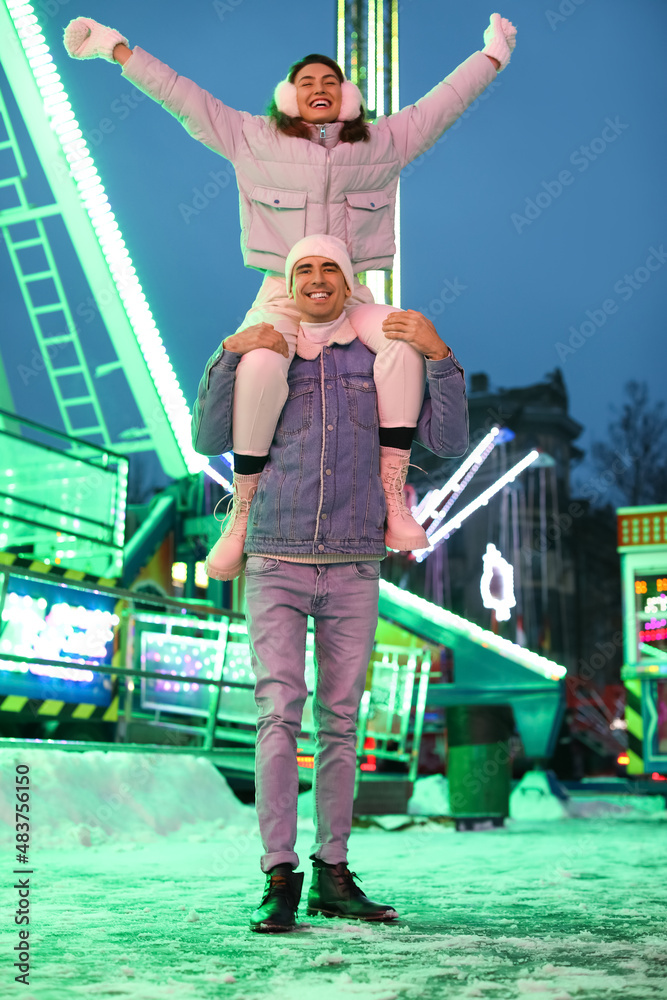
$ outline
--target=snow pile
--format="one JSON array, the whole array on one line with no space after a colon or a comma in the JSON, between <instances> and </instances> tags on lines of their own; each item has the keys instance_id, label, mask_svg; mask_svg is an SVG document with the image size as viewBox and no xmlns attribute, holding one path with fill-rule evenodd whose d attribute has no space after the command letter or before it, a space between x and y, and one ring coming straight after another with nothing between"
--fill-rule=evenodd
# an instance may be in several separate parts
<instances>
[{"instance_id":1,"label":"snow pile","mask_svg":"<svg viewBox=\"0 0 667 1000\"><path fill-rule=\"evenodd\" d=\"M414 785L413 795L408 802L407 810L409 815L432 816L450 816L450 809L448 787L448 781L442 774L435 774L417 780Z\"/></svg>"},{"instance_id":2,"label":"snow pile","mask_svg":"<svg viewBox=\"0 0 667 1000\"><path fill-rule=\"evenodd\" d=\"M510 795L510 815L512 819L520 820L539 821L557 820L564 819L568 814L568 796L554 778L550 781L550 775L544 771L533 770L526 773Z\"/></svg>"},{"instance_id":3,"label":"snow pile","mask_svg":"<svg viewBox=\"0 0 667 1000\"><path fill-rule=\"evenodd\" d=\"M636 819L665 816L665 800L661 795L625 794L609 794L605 795L576 792L571 796L555 777L553 772L534 770L526 773L510 795L510 815L513 820L532 821L550 821L571 818L587 819L602 818Z\"/></svg>"},{"instance_id":4,"label":"snow pile","mask_svg":"<svg viewBox=\"0 0 667 1000\"><path fill-rule=\"evenodd\" d=\"M208 840L223 828L229 835L229 828L256 829L256 815L253 809L242 805L232 793L226 781L209 760L196 756L93 751L75 752L46 749L0 749L0 839L6 843L13 834L15 793L14 782L16 764L27 764L30 769L30 808L31 840L47 847L99 844L108 841L123 843L142 843L176 833L190 840Z\"/></svg>"}]
</instances>

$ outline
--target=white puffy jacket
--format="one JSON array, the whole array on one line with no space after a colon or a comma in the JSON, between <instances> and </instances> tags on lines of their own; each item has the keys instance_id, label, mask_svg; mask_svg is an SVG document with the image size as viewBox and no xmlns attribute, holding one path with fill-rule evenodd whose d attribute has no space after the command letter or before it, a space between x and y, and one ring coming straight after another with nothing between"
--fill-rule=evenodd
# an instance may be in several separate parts
<instances>
[{"instance_id":1,"label":"white puffy jacket","mask_svg":"<svg viewBox=\"0 0 667 1000\"><path fill-rule=\"evenodd\" d=\"M355 272L371 269L390 269L395 251L394 222L397 184L401 169L435 143L497 75L489 58L477 51L419 101L370 125L370 141L351 143L338 141L343 122L311 127L311 140L289 137L278 131L267 116L255 116L229 107L137 46L122 69L126 78L176 117L192 136L231 161L235 169L240 195L241 243L245 265L264 271L284 272L285 259L291 247L306 234L327 233L346 241Z\"/></svg>"}]
</instances>

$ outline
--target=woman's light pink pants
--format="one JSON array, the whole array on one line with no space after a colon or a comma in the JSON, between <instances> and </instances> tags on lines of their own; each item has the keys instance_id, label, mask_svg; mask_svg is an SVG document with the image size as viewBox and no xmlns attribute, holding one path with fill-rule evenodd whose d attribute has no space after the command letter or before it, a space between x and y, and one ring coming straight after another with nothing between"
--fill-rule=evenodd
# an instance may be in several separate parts
<instances>
[{"instance_id":1,"label":"woman's light pink pants","mask_svg":"<svg viewBox=\"0 0 667 1000\"><path fill-rule=\"evenodd\" d=\"M237 454L260 456L268 454L280 413L287 398L287 372L295 352L299 322L299 314L293 299L287 296L283 276L266 275L256 299L239 328L243 329L262 322L271 323L285 338L289 347L289 358L267 349L257 349L244 354L237 369L233 409L233 448ZM369 289L355 280L355 286L346 306L346 313L360 341L377 356L374 366L380 424L384 427L416 427L422 405L425 381L425 367L422 355L405 342L385 339L381 324L394 307L375 304Z\"/></svg>"}]
</instances>

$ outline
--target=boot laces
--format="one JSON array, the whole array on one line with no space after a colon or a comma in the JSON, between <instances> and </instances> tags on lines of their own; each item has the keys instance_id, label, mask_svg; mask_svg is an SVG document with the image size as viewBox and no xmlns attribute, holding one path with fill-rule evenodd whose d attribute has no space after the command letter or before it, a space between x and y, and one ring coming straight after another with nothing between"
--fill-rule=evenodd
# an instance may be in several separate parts
<instances>
[{"instance_id":1,"label":"boot laces","mask_svg":"<svg viewBox=\"0 0 667 1000\"><path fill-rule=\"evenodd\" d=\"M406 459L400 461L394 466L389 468L389 473L383 483L385 490L385 498L387 505L391 509L391 513L405 515L412 518L412 514L407 506L403 491L409 467L413 467L424 473L423 469Z\"/></svg>"},{"instance_id":2,"label":"boot laces","mask_svg":"<svg viewBox=\"0 0 667 1000\"><path fill-rule=\"evenodd\" d=\"M269 898L279 896L290 897L290 884L286 876L280 873L268 874L262 904L266 902Z\"/></svg>"},{"instance_id":3,"label":"boot laces","mask_svg":"<svg viewBox=\"0 0 667 1000\"><path fill-rule=\"evenodd\" d=\"M213 513L216 520L222 524L221 530L221 534L226 535L241 532L245 533L247 520L249 515L250 507L253 497L247 498L239 497L235 491L229 498L222 498L217 503ZM227 499L227 507L222 517L217 516L218 507L225 502L225 499Z\"/></svg>"},{"instance_id":4,"label":"boot laces","mask_svg":"<svg viewBox=\"0 0 667 1000\"><path fill-rule=\"evenodd\" d=\"M363 892L355 882L362 882L363 880L356 872L350 871L348 867L344 863L340 869L337 865L334 870L337 877L345 888L353 895L363 895Z\"/></svg>"}]
</instances>

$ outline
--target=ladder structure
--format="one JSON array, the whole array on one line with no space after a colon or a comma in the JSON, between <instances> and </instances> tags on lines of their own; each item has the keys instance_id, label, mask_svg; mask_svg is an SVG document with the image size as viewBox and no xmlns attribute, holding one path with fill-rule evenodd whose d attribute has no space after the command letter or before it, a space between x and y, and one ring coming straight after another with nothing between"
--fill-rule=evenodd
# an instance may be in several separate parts
<instances>
[{"instance_id":1,"label":"ladder structure","mask_svg":"<svg viewBox=\"0 0 667 1000\"><path fill-rule=\"evenodd\" d=\"M66 434L77 440L76 451L85 450L85 442L122 453L155 451L165 474L176 479L206 469L220 481L205 459L194 452L190 442L190 413L147 302L94 163L41 30L36 8L19 0L0 0L0 36L3 40L0 58L10 87L49 186L52 197L37 205L31 203L26 188L29 175L7 102L0 93L0 229L24 303ZM101 367L87 354L68 300L68 287L49 233L49 219L58 217L65 227L116 355ZM96 389L95 378L114 370L123 377L140 413L141 424L112 434L104 398Z\"/></svg>"},{"instance_id":2,"label":"ladder structure","mask_svg":"<svg viewBox=\"0 0 667 1000\"><path fill-rule=\"evenodd\" d=\"M0 92L0 116L5 140L0 142L0 151L11 151L14 166L0 180L0 188L11 189L11 199L17 207L4 210L0 216L4 240L47 374L63 421L65 432L72 437L82 437L108 447L112 444L88 364L83 351L52 247L43 220L61 211L55 203L35 208L30 206L25 188L28 175L4 99ZM75 418L77 413L84 414L83 420Z\"/></svg>"}]
</instances>

